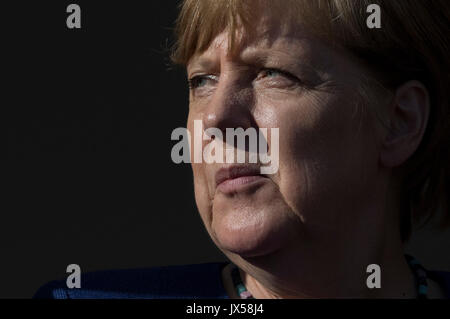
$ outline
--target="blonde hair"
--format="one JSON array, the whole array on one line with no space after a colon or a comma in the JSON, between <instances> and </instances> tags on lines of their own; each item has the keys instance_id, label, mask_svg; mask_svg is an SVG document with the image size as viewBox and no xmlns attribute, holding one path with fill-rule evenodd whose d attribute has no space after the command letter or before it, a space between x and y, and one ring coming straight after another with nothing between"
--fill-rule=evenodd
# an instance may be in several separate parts
<instances>
[{"instance_id":1,"label":"blonde hair","mask_svg":"<svg viewBox=\"0 0 450 319\"><path fill-rule=\"evenodd\" d=\"M408 80L419 80L429 89L431 104L429 121L423 139L417 151L398 169L401 188L400 200L401 218L400 233L405 242L410 236L412 223L420 221L424 224L440 211L446 221L450 221L450 96L450 55L450 1L446 0L279 0L184 0L182 4L180 13L176 23L176 42L172 54L172 59L175 63L186 65L192 56L207 49L212 40L221 32L227 30L230 37L232 51L237 30L241 25L247 32L251 32L251 22L257 19L257 6L270 5L272 15L282 17L279 22L288 24L293 22L307 26L318 36L326 38L329 42L344 47L366 66L375 80L391 91ZM382 29L369 29L366 24L368 14L366 10L369 4L378 4L382 11Z\"/></svg>"}]
</instances>

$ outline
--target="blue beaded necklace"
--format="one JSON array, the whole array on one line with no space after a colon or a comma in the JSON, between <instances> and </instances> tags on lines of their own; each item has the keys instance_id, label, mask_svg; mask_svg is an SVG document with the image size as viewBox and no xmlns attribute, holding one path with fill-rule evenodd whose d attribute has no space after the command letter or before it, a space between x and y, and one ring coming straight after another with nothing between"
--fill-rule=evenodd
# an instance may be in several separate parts
<instances>
[{"instance_id":1,"label":"blue beaded necklace","mask_svg":"<svg viewBox=\"0 0 450 319\"><path fill-rule=\"evenodd\" d=\"M413 257L409 255L405 255L405 257L415 276L416 280L418 294L417 299L427 299L428 290L427 273L426 269Z\"/></svg>"},{"instance_id":2,"label":"blue beaded necklace","mask_svg":"<svg viewBox=\"0 0 450 319\"><path fill-rule=\"evenodd\" d=\"M243 299L255 299L252 295L246 288L241 278L238 267L237 266L233 264L232 266L231 275L233 283L235 290L242 300Z\"/></svg>"},{"instance_id":3,"label":"blue beaded necklace","mask_svg":"<svg viewBox=\"0 0 450 319\"><path fill-rule=\"evenodd\" d=\"M427 277L427 273L424 267L413 257L409 255L404 255L407 261L413 272L416 279L418 295L417 294L417 299L427 299L428 288ZM255 299L249 291L248 291L243 283L237 266L233 264L231 275L234 287L238 295L242 299Z\"/></svg>"}]
</instances>

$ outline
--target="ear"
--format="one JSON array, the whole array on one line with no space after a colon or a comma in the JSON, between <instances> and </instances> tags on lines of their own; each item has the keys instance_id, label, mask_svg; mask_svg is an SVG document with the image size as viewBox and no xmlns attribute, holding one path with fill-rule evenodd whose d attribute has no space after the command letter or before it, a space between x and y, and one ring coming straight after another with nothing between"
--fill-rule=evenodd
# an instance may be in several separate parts
<instances>
[{"instance_id":1,"label":"ear","mask_svg":"<svg viewBox=\"0 0 450 319\"><path fill-rule=\"evenodd\" d=\"M409 81L398 88L389 106L388 117L388 132L383 138L380 156L381 164L385 167L392 168L403 164L417 149L423 137L428 121L430 104L428 91L422 83L417 81Z\"/></svg>"}]
</instances>

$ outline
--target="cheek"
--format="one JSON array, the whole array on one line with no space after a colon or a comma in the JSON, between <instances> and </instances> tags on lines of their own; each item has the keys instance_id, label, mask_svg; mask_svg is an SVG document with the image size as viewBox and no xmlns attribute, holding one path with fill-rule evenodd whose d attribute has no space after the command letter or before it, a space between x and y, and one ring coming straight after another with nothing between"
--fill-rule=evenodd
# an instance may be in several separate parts
<instances>
[{"instance_id":1,"label":"cheek","mask_svg":"<svg viewBox=\"0 0 450 319\"><path fill-rule=\"evenodd\" d=\"M287 203L296 214L300 216L305 223L323 223L320 217L322 213L329 223L335 223L338 216L332 216L329 210L343 203L343 199L354 196L346 192L361 186L362 180L359 175L364 170L363 165L364 144L356 133L357 122L353 116L353 106L349 104L349 96L325 95L321 96L305 96L285 101L276 111L276 117L280 130L280 166L277 178L279 188Z\"/></svg>"},{"instance_id":2,"label":"cheek","mask_svg":"<svg viewBox=\"0 0 450 319\"><path fill-rule=\"evenodd\" d=\"M195 200L198 211L207 231L211 234L212 210L212 200L209 192L206 174L204 169L203 164L196 164L192 163L191 165L193 172L194 186L194 190Z\"/></svg>"},{"instance_id":3,"label":"cheek","mask_svg":"<svg viewBox=\"0 0 450 319\"><path fill-rule=\"evenodd\" d=\"M197 115L193 115L190 111L188 118L187 124L187 128L190 133L191 139L191 168L193 173L194 185L194 191L196 204L202 219L205 223L209 220L211 208L210 199L208 188L207 178L204 163L194 163L193 152L194 126L194 119L202 118Z\"/></svg>"}]
</instances>

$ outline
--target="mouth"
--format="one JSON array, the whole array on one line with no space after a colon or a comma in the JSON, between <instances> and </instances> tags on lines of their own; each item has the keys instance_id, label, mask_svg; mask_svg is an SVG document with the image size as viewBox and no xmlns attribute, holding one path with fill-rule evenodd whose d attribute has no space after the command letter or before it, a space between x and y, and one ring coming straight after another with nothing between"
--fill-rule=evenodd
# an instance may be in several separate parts
<instances>
[{"instance_id":1,"label":"mouth","mask_svg":"<svg viewBox=\"0 0 450 319\"><path fill-rule=\"evenodd\" d=\"M226 194L234 193L256 186L261 183L265 182L269 178L260 173L260 167L257 165L244 165L234 165L229 167L225 167L218 170L215 176L216 190Z\"/></svg>"}]
</instances>

